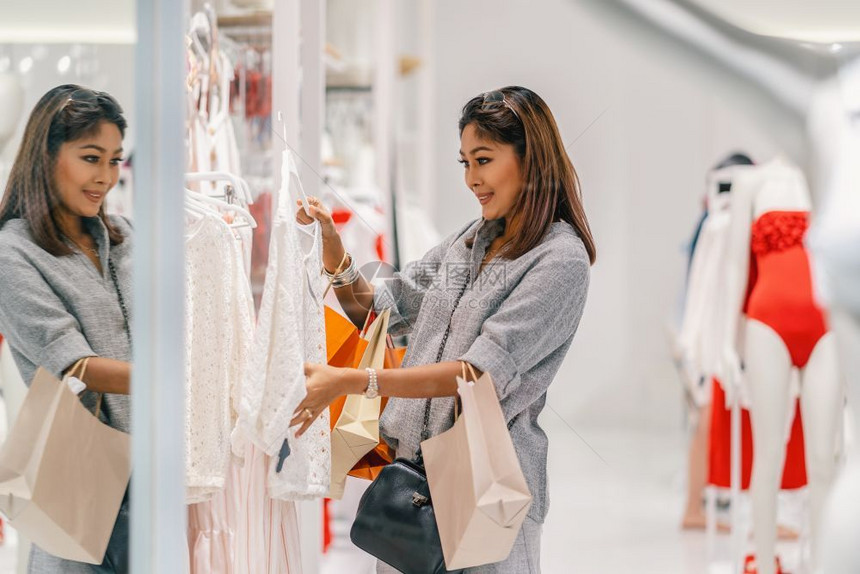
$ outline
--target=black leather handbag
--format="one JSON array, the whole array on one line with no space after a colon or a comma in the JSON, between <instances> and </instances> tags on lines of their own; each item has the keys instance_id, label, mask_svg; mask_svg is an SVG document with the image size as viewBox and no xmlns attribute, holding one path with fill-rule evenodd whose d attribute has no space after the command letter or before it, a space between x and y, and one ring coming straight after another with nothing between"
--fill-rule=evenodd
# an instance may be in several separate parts
<instances>
[{"instance_id":1,"label":"black leather handbag","mask_svg":"<svg viewBox=\"0 0 860 574\"><path fill-rule=\"evenodd\" d=\"M441 544L424 468L414 460L398 459L386 466L363 495L349 536L355 545L405 574L441 574L449 572L445 567Z\"/></svg>"},{"instance_id":2,"label":"black leather handbag","mask_svg":"<svg viewBox=\"0 0 860 574\"><path fill-rule=\"evenodd\" d=\"M352 542L361 549L405 574L429 574L460 573L464 570L446 571L441 543L422 457L419 448L416 460L399 458L384 468L362 496L350 535ZM428 439L431 400L428 399L425 409L421 441ZM450 321L442 340L436 362L441 360L451 327ZM466 280L452 307L452 316L468 284Z\"/></svg>"}]
</instances>

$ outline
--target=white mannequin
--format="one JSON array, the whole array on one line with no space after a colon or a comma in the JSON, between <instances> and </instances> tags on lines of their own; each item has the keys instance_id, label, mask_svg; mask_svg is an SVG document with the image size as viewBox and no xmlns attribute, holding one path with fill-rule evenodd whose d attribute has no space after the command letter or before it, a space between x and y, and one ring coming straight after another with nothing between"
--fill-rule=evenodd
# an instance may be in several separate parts
<instances>
[{"instance_id":1,"label":"white mannequin","mask_svg":"<svg viewBox=\"0 0 860 574\"><path fill-rule=\"evenodd\" d=\"M860 149L860 57L840 67L839 77L823 86L812 109L809 127L813 145L818 154L815 158L818 186L824 196L824 202L810 234L810 246L816 256L817 277L823 294L832 307L831 322L840 347L843 370L849 383L849 405L856 421L860 415L860 322L860 252L857 248L860 236L860 166L856 159ZM823 528L821 561L822 571L831 574L848 574L860 571L860 487L860 428L855 424L854 438L848 442L854 447L847 451L848 464L834 486L825 514L825 523Z\"/></svg>"},{"instance_id":2,"label":"white mannequin","mask_svg":"<svg viewBox=\"0 0 860 574\"><path fill-rule=\"evenodd\" d=\"M787 432L793 405L791 384L795 369L786 343L772 327L758 320L745 318L742 313L748 280L752 225L762 214L772 211L811 211L811 200L802 172L785 159L777 158L769 163L738 174L733 185L732 198L732 236L726 276L728 305L726 336L728 340L723 357L723 378L736 388L741 381L740 358L744 356L746 384L750 398L754 456L751 488L753 515L753 530L759 574L775 574L777 496L784 464ZM807 363L798 373L801 384L801 402L812 513L813 563L819 533L822 510L835 473L835 448L843 398L835 341L830 332L817 341Z\"/></svg>"}]
</instances>

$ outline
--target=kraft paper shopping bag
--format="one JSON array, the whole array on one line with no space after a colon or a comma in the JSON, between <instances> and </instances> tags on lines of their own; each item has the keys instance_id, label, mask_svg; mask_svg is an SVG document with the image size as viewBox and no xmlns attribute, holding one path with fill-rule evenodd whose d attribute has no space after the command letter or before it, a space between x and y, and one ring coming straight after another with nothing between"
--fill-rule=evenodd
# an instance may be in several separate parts
<instances>
[{"instance_id":1,"label":"kraft paper shopping bag","mask_svg":"<svg viewBox=\"0 0 860 574\"><path fill-rule=\"evenodd\" d=\"M446 565L449 570L462 569L506 560L531 505L532 498L524 476L490 375L486 372L476 381L467 381L464 374L457 382L462 411L451 429L421 443L421 447Z\"/></svg>"},{"instance_id":2,"label":"kraft paper shopping bag","mask_svg":"<svg viewBox=\"0 0 860 574\"><path fill-rule=\"evenodd\" d=\"M130 435L105 425L81 404L80 400L67 386L44 369L38 369L14 425L0 451L0 509L23 535L48 553L67 559L94 564L102 562L130 476Z\"/></svg>"}]
</instances>

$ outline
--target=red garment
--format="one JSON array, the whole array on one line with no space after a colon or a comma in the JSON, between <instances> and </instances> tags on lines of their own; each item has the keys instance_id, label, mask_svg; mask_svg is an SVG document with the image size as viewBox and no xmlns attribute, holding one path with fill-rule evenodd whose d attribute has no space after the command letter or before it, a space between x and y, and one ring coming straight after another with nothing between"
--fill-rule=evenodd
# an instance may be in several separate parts
<instances>
[{"instance_id":1,"label":"red garment","mask_svg":"<svg viewBox=\"0 0 860 574\"><path fill-rule=\"evenodd\" d=\"M726 406L725 394L719 380L714 377L712 387L712 408L709 438L709 456L708 483L723 488L729 488L731 475L731 412ZM782 479L781 488L787 490L801 488L807 484L806 466L802 420L799 400L797 400L790 436L786 449L786 455ZM747 409L742 409L741 454L741 488L745 490L749 488L753 457L753 450L750 414Z\"/></svg>"},{"instance_id":2,"label":"red garment","mask_svg":"<svg viewBox=\"0 0 860 574\"><path fill-rule=\"evenodd\" d=\"M783 341L791 356L792 364L797 367L805 366L816 344L827 331L823 312L814 301L809 258L803 243L804 236L809 224L807 211L770 211L759 216L752 226L751 245L751 267L745 311L748 318L757 320L771 328Z\"/></svg>"},{"instance_id":3,"label":"red garment","mask_svg":"<svg viewBox=\"0 0 860 574\"><path fill-rule=\"evenodd\" d=\"M351 219L352 217L352 212L347 209L339 209L337 208L332 210L332 218L335 225L339 232Z\"/></svg>"},{"instance_id":4,"label":"red garment","mask_svg":"<svg viewBox=\"0 0 860 574\"><path fill-rule=\"evenodd\" d=\"M325 498L323 501L323 554L327 553L333 541L333 534L331 526L331 511L330 509L331 499Z\"/></svg>"}]
</instances>

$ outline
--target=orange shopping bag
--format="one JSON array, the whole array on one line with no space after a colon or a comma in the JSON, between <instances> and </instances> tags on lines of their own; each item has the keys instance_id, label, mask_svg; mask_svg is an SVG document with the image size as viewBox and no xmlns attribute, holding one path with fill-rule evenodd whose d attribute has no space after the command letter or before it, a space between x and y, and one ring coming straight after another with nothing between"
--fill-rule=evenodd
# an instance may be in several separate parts
<instances>
[{"instance_id":1,"label":"orange shopping bag","mask_svg":"<svg viewBox=\"0 0 860 574\"><path fill-rule=\"evenodd\" d=\"M356 368L368 345L368 341L362 338L355 326L338 312L326 306L325 312L328 359L329 366ZM348 473L351 476L368 480L374 480L385 465L390 464L394 458L394 453L382 439L378 445L359 460ZM384 368L399 368L406 351L405 347L393 347L389 341L385 351ZM330 406L331 425L333 429L341 414L346 400L345 396L336 399ZM382 396L380 413L385 409L388 399ZM365 322L365 329L375 318L372 312Z\"/></svg>"}]
</instances>

